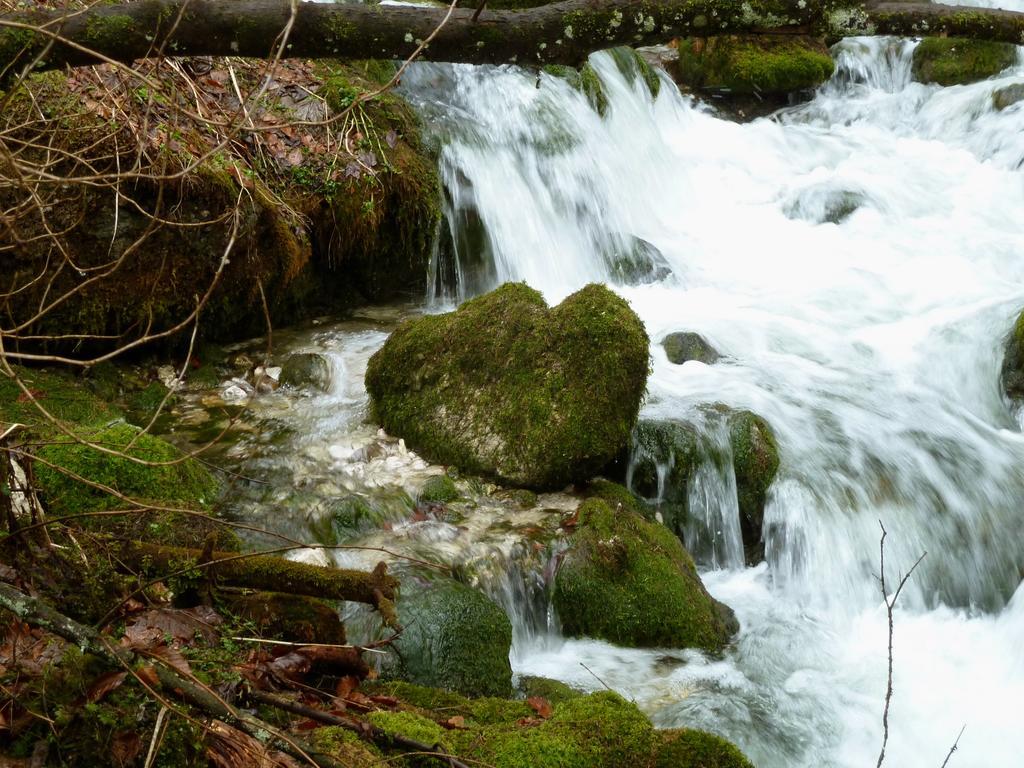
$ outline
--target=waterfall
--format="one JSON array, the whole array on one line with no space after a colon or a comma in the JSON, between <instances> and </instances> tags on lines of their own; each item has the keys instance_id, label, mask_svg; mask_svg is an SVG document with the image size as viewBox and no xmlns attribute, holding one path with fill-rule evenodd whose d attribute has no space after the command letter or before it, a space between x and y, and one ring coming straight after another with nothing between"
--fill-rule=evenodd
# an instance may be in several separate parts
<instances>
[{"instance_id":1,"label":"waterfall","mask_svg":"<svg viewBox=\"0 0 1024 768\"><path fill-rule=\"evenodd\" d=\"M653 370L643 417L674 419L714 402L755 411L773 425L783 461L764 516L766 563L745 570L735 548L735 480L706 461L690 491L690 508L701 510L689 532L711 592L734 608L744 626L735 649L719 660L692 653L626 650L591 641L553 642L524 618L513 655L517 670L596 688L593 674L637 701L659 725L705 727L733 739L761 766L864 766L878 754L887 626L877 579L879 520L886 524L889 579L927 552L896 613L896 696L891 714L890 765L938 766L964 722L969 723L954 764L990 768L1018 766L1016 704L1024 695L1024 593L1018 587L1024 560L1024 439L999 387L1002 338L1024 303L1024 104L997 112L991 98L997 88L1024 80L1022 65L975 85L942 88L910 82L911 41L855 38L836 47L837 73L811 102L744 125L727 122L666 83L656 99L606 53L590 58L608 97L603 116L564 79L516 68L416 65L405 78L404 91L417 104L439 146L448 234L437 255L435 292L455 302L509 280L524 280L554 303L589 281L607 282L632 303L652 338ZM700 332L726 357L714 366L669 364L658 342L676 330Z\"/></svg>"}]
</instances>

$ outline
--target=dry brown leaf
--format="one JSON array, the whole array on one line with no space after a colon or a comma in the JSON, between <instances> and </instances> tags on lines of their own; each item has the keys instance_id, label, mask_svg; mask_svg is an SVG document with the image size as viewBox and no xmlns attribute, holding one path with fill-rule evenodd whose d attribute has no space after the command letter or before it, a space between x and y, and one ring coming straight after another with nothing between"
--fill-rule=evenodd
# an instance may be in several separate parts
<instances>
[{"instance_id":1,"label":"dry brown leaf","mask_svg":"<svg viewBox=\"0 0 1024 768\"><path fill-rule=\"evenodd\" d=\"M124 671L108 672L98 677L90 686L86 692L85 699L90 702L98 702L110 692L116 689L122 684L128 673Z\"/></svg>"},{"instance_id":2,"label":"dry brown leaf","mask_svg":"<svg viewBox=\"0 0 1024 768\"><path fill-rule=\"evenodd\" d=\"M298 768L298 763L283 753L270 749L254 738L219 721L213 721L210 726L206 741L206 756L215 768Z\"/></svg>"},{"instance_id":3,"label":"dry brown leaf","mask_svg":"<svg viewBox=\"0 0 1024 768\"><path fill-rule=\"evenodd\" d=\"M122 731L114 735L111 746L111 754L114 764L118 766L125 767L133 763L135 759L140 753L142 749L142 745L141 740L138 734L132 731Z\"/></svg>"},{"instance_id":4,"label":"dry brown leaf","mask_svg":"<svg viewBox=\"0 0 1024 768\"><path fill-rule=\"evenodd\" d=\"M548 700L542 697L531 697L527 699L527 703L541 718L546 719L550 717L552 713L552 706Z\"/></svg>"},{"instance_id":5,"label":"dry brown leaf","mask_svg":"<svg viewBox=\"0 0 1024 768\"><path fill-rule=\"evenodd\" d=\"M337 697L344 699L357 689L360 683L359 679L351 675L347 675L340 678L337 684L335 693Z\"/></svg>"},{"instance_id":6,"label":"dry brown leaf","mask_svg":"<svg viewBox=\"0 0 1024 768\"><path fill-rule=\"evenodd\" d=\"M150 655L160 659L173 668L187 675L191 675L191 669L187 661L179 649L165 645L161 645L147 650Z\"/></svg>"},{"instance_id":7,"label":"dry brown leaf","mask_svg":"<svg viewBox=\"0 0 1024 768\"><path fill-rule=\"evenodd\" d=\"M467 729L465 725L465 717L461 716L454 716L445 721L441 722L440 725L445 728L451 730L460 730Z\"/></svg>"}]
</instances>

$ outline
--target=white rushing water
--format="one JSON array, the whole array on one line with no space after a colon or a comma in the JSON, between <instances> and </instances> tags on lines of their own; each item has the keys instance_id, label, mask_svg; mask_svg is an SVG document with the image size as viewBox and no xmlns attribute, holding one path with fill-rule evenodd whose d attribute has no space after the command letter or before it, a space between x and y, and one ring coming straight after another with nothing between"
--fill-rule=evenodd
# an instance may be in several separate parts
<instances>
[{"instance_id":1,"label":"white rushing water","mask_svg":"<svg viewBox=\"0 0 1024 768\"><path fill-rule=\"evenodd\" d=\"M610 101L603 118L563 80L514 69L420 66L405 79L437 136L457 251L460 298L509 280L526 280L554 303L589 281L607 281L632 303L652 337L653 368L644 415L682 418L702 404L720 403L756 411L770 422L778 437L783 462L765 513L766 564L703 572L710 591L734 608L743 626L735 648L719 661L683 652L622 650L601 643L519 633L513 654L515 670L600 687L582 665L641 705L660 726L700 726L736 741L760 768L873 765L880 745L886 662L886 620L877 581L879 520L885 523L890 580L927 550L896 610L895 683L887 764L909 768L940 765L962 726L967 726L951 766L1001 768L1022 765L1018 707L1024 696L1024 591L1017 590L1024 558L1024 439L998 384L1002 340L1024 300L1024 102L998 113L991 105L994 89L1024 80L1024 66L974 86L941 88L909 82L910 42L864 39L843 42L837 75L810 103L743 126L719 119L666 84L657 100L621 74L608 54L592 57ZM727 359L713 366L669 364L658 342L675 330L701 332ZM621 285L615 266L639 241L658 249L669 272L646 285Z\"/></svg>"}]
</instances>

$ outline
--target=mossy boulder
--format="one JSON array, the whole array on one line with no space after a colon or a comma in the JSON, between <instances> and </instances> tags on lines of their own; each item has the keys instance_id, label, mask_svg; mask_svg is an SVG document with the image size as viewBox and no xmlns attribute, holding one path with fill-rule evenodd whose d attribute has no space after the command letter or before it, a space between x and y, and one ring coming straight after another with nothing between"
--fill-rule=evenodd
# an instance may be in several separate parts
<instances>
[{"instance_id":1,"label":"mossy boulder","mask_svg":"<svg viewBox=\"0 0 1024 768\"><path fill-rule=\"evenodd\" d=\"M660 740L651 768L753 768L752 764L736 746L721 737L703 731L686 729L659 731Z\"/></svg>"},{"instance_id":2,"label":"mossy boulder","mask_svg":"<svg viewBox=\"0 0 1024 768\"><path fill-rule=\"evenodd\" d=\"M816 38L762 35L725 35L713 37L680 39L677 43L678 57L674 73L677 83L697 92L709 91L741 96L783 96L816 88L830 78L834 70L834 63L824 43Z\"/></svg>"},{"instance_id":3,"label":"mossy boulder","mask_svg":"<svg viewBox=\"0 0 1024 768\"><path fill-rule=\"evenodd\" d=\"M318 353L309 352L305 353L294 353L287 358L282 366L279 381L281 385L297 388L310 388L325 392L330 389L331 381L331 365L327 357Z\"/></svg>"},{"instance_id":4,"label":"mossy boulder","mask_svg":"<svg viewBox=\"0 0 1024 768\"><path fill-rule=\"evenodd\" d=\"M582 503L578 511L578 528L556 574L553 602L567 634L591 636L630 647L692 647L718 653L738 628L732 611L709 595L701 582L691 559L674 533L624 508L615 510L604 500L593 498Z\"/></svg>"},{"instance_id":5,"label":"mossy boulder","mask_svg":"<svg viewBox=\"0 0 1024 768\"><path fill-rule=\"evenodd\" d=\"M481 764L502 768L620 768L647 764L657 737L649 720L631 703L613 692L600 692L566 700L555 706L552 716L538 723L521 725L517 722L496 724L465 731L451 731L447 736L453 753Z\"/></svg>"},{"instance_id":6,"label":"mossy boulder","mask_svg":"<svg viewBox=\"0 0 1024 768\"><path fill-rule=\"evenodd\" d=\"M218 491L218 484L207 468L193 459L184 459L178 449L161 439L144 433L138 428L125 422L117 422L97 429L78 430L77 435L101 448L68 440L43 446L38 452L36 476L50 512L59 515L82 513L124 506L124 502L108 492L82 482L81 478L93 484L107 487L133 500L176 503L198 509L211 505ZM123 454L108 453L100 448Z\"/></svg>"},{"instance_id":7,"label":"mossy boulder","mask_svg":"<svg viewBox=\"0 0 1024 768\"><path fill-rule=\"evenodd\" d=\"M992 77L1016 62L1016 46L1006 43L956 38L925 38L914 50L912 62L912 75L915 80L922 83L932 83L945 86L968 84Z\"/></svg>"},{"instance_id":8,"label":"mossy boulder","mask_svg":"<svg viewBox=\"0 0 1024 768\"><path fill-rule=\"evenodd\" d=\"M625 301L601 285L589 285L549 310L540 294L524 284L507 284L490 293L467 302L454 312L411 320L400 326L369 362L365 379L374 417L389 433L404 438L409 446L429 460L496 479L505 484L539 489L554 488L593 476L627 444L645 388L648 365L648 339L642 323Z\"/></svg>"},{"instance_id":9,"label":"mossy boulder","mask_svg":"<svg viewBox=\"0 0 1024 768\"><path fill-rule=\"evenodd\" d=\"M509 696L511 691L511 670L509 659L511 644L511 624L501 608L480 592L453 580L440 580L418 590L404 586L397 608L404 631L393 644L394 658L387 674L416 684L441 688L476 696Z\"/></svg>"},{"instance_id":10,"label":"mossy boulder","mask_svg":"<svg viewBox=\"0 0 1024 768\"><path fill-rule=\"evenodd\" d=\"M566 688L565 695L544 696L554 707L549 717L541 718L524 702L491 698L475 699L403 683L374 684L367 693L380 692L399 700L399 711L378 711L367 718L387 733L437 745L469 764L508 768L658 768L677 765L689 768L750 768L740 752L729 743L713 735L687 730L657 731L635 705L609 690L586 695ZM454 716L463 717L462 727L454 729L441 727Z\"/></svg>"},{"instance_id":11,"label":"mossy boulder","mask_svg":"<svg viewBox=\"0 0 1024 768\"><path fill-rule=\"evenodd\" d=\"M682 537L687 524L689 484L701 462L710 461L726 467L730 461L735 476L741 531L747 561L754 564L763 558L762 528L767 493L779 469L778 445L770 425L761 417L751 412L718 406L704 410L701 424L660 420L641 420L633 435L633 455L629 479L631 489L648 500L658 499L663 523ZM724 437L716 429L725 429Z\"/></svg>"},{"instance_id":12,"label":"mossy boulder","mask_svg":"<svg viewBox=\"0 0 1024 768\"><path fill-rule=\"evenodd\" d=\"M763 418L749 411L740 411L731 414L728 420L729 430L729 440L732 451L743 540L748 549L761 543L764 511L768 489L776 476L779 466L779 458L777 442L771 428Z\"/></svg>"},{"instance_id":13,"label":"mossy boulder","mask_svg":"<svg viewBox=\"0 0 1024 768\"><path fill-rule=\"evenodd\" d=\"M662 341L662 346L666 353L668 360L674 364L680 365L688 361L694 360L710 365L721 359L719 353L699 334L692 332L675 332L667 335Z\"/></svg>"},{"instance_id":14,"label":"mossy boulder","mask_svg":"<svg viewBox=\"0 0 1024 768\"><path fill-rule=\"evenodd\" d=\"M517 689L525 699L538 697L543 698L553 705L585 695L583 691L574 688L560 681L547 678L532 676L523 676L519 679Z\"/></svg>"},{"instance_id":15,"label":"mossy boulder","mask_svg":"<svg viewBox=\"0 0 1024 768\"><path fill-rule=\"evenodd\" d=\"M438 503L447 503L455 500L459 498L460 494L453 480L446 475L437 475L428 479L420 491L418 496L420 501Z\"/></svg>"}]
</instances>

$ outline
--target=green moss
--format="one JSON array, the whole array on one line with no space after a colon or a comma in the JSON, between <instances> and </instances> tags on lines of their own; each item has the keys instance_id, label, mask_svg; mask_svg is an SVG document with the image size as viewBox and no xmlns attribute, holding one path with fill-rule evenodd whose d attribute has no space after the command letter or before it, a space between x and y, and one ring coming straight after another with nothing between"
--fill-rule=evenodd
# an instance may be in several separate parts
<instances>
[{"instance_id":1,"label":"green moss","mask_svg":"<svg viewBox=\"0 0 1024 768\"><path fill-rule=\"evenodd\" d=\"M733 94L785 94L817 87L831 76L835 65L822 42L810 39L780 40L765 36L721 36L680 40L678 44L679 57L675 68L678 81L695 89L725 90Z\"/></svg>"},{"instance_id":2,"label":"green moss","mask_svg":"<svg viewBox=\"0 0 1024 768\"><path fill-rule=\"evenodd\" d=\"M511 626L503 611L483 594L457 582L441 580L410 594L405 590L396 605L404 631L394 643L395 654L389 674L420 685L434 686L474 696L508 696L511 691L511 669L508 658L511 645Z\"/></svg>"},{"instance_id":3,"label":"green moss","mask_svg":"<svg viewBox=\"0 0 1024 768\"><path fill-rule=\"evenodd\" d=\"M365 377L374 416L390 434L400 436L423 457L512 485L533 488L557 488L573 480L589 478L615 456L628 440L645 386L648 362L648 340L642 324L625 301L602 286L589 285L549 311L539 293L523 284L509 284L464 304L456 312L419 318L401 325L371 359Z\"/></svg>"},{"instance_id":4,"label":"green moss","mask_svg":"<svg viewBox=\"0 0 1024 768\"><path fill-rule=\"evenodd\" d=\"M367 714L368 721L393 736L400 736L433 746L443 744L445 732L438 724L424 717L411 712L405 711L392 712L388 711L377 711Z\"/></svg>"},{"instance_id":5,"label":"green moss","mask_svg":"<svg viewBox=\"0 0 1024 768\"><path fill-rule=\"evenodd\" d=\"M90 487L53 467L59 468L95 483L109 487L133 499L173 502L196 508L203 508L212 502L217 492L217 482L205 467L191 459L182 461L178 450L161 439L142 433L134 426L122 422L96 429L82 430L79 435L93 443L115 451L125 451L129 457L158 464L152 466L109 454L92 447L69 441L46 445L37 452L42 461L38 463L36 473L40 488L51 511L58 515L71 514L123 507L124 502L104 491Z\"/></svg>"},{"instance_id":6,"label":"green moss","mask_svg":"<svg viewBox=\"0 0 1024 768\"><path fill-rule=\"evenodd\" d=\"M556 680L533 676L524 676L519 679L518 690L525 698L540 697L545 699L554 706L561 703L584 695L584 693Z\"/></svg>"},{"instance_id":7,"label":"green moss","mask_svg":"<svg viewBox=\"0 0 1024 768\"><path fill-rule=\"evenodd\" d=\"M757 544L761 539L765 503L768 490L775 478L779 467L779 458L777 442L769 425L764 419L748 411L740 411L729 415L729 438L733 456L733 464L736 480L738 502L744 541L748 546Z\"/></svg>"},{"instance_id":8,"label":"green moss","mask_svg":"<svg viewBox=\"0 0 1024 768\"><path fill-rule=\"evenodd\" d=\"M328 754L347 768L384 768L392 763L383 759L374 745L361 739L356 733L346 728L335 726L318 727L311 732L310 741L316 748Z\"/></svg>"},{"instance_id":9,"label":"green moss","mask_svg":"<svg viewBox=\"0 0 1024 768\"><path fill-rule=\"evenodd\" d=\"M579 525L556 576L553 602L567 634L596 637L625 646L656 647L694 647L714 652L722 649L736 629L731 612L712 598L701 583L692 560L671 531L627 510L613 510L607 502L592 497L578 509Z\"/></svg>"},{"instance_id":10,"label":"green moss","mask_svg":"<svg viewBox=\"0 0 1024 768\"><path fill-rule=\"evenodd\" d=\"M722 738L702 731L685 729L663 731L658 734L660 738L652 768L754 768L750 762L736 746Z\"/></svg>"},{"instance_id":11,"label":"green moss","mask_svg":"<svg viewBox=\"0 0 1024 768\"><path fill-rule=\"evenodd\" d=\"M453 480L446 475L431 476L424 485L419 494L419 500L426 502L447 503L455 500L459 498L460 494Z\"/></svg>"},{"instance_id":12,"label":"green moss","mask_svg":"<svg viewBox=\"0 0 1024 768\"><path fill-rule=\"evenodd\" d=\"M59 420L84 427L100 426L121 417L120 412L94 395L75 378L70 375L53 371L15 367L14 371L24 386L30 390L41 407ZM27 396L14 379L0 373L0 422L25 424L44 431L47 436L55 431L32 400Z\"/></svg>"},{"instance_id":13,"label":"green moss","mask_svg":"<svg viewBox=\"0 0 1024 768\"><path fill-rule=\"evenodd\" d=\"M613 510L622 509L647 517L651 512L641 498L622 485L602 479L596 479L590 483L586 490L586 496L598 498L606 502Z\"/></svg>"},{"instance_id":14,"label":"green moss","mask_svg":"<svg viewBox=\"0 0 1024 768\"><path fill-rule=\"evenodd\" d=\"M976 82L993 76L1016 63L1016 46L1005 43L954 38L925 38L914 51L912 69L914 79L923 83L933 83L946 86Z\"/></svg>"},{"instance_id":15,"label":"green moss","mask_svg":"<svg viewBox=\"0 0 1024 768\"><path fill-rule=\"evenodd\" d=\"M105 52L113 51L126 40L133 32L135 28L135 22L132 17L124 14L93 14L87 19L85 39L88 43Z\"/></svg>"},{"instance_id":16,"label":"green moss","mask_svg":"<svg viewBox=\"0 0 1024 768\"><path fill-rule=\"evenodd\" d=\"M654 730L645 716L632 704L612 692L602 692L568 700L556 706L551 718L536 724L501 724L463 731L452 731L447 735L453 752L461 757L499 768L588 768L634 766L647 765L655 739Z\"/></svg>"}]
</instances>

